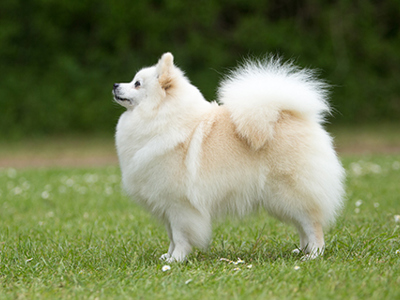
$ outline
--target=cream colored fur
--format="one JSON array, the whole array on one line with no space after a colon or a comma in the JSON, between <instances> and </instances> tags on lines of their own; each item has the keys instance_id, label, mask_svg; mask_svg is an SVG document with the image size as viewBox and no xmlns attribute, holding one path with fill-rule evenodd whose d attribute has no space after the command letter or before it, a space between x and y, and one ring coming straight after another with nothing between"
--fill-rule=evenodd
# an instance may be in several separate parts
<instances>
[{"instance_id":1,"label":"cream colored fur","mask_svg":"<svg viewBox=\"0 0 400 300\"><path fill-rule=\"evenodd\" d=\"M313 258L322 253L324 248L323 227L334 222L336 215L342 204L344 172L333 148L331 138L321 125L324 113L328 111L323 84L313 78L311 73L272 59L264 62L249 63L235 71L220 86L219 95L222 106L207 102L199 92L173 63L173 56L166 52L156 66L139 71L131 83L115 85L113 92L116 101L127 108L117 124L116 143L122 173L123 187L129 195L148 209L165 224L170 240L169 251L160 258L170 261L185 261L193 246L206 248L211 238L211 223L213 218L229 213L243 215L261 206L281 220L293 224L299 232L301 250L308 254L304 258Z\"/></svg>"}]
</instances>

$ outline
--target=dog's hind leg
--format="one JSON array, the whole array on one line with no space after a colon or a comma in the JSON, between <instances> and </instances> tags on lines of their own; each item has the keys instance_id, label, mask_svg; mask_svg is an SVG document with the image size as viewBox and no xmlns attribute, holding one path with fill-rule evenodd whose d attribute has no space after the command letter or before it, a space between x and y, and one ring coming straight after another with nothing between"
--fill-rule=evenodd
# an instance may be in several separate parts
<instances>
[{"instance_id":1,"label":"dog's hind leg","mask_svg":"<svg viewBox=\"0 0 400 300\"><path fill-rule=\"evenodd\" d=\"M161 255L160 260L166 260L170 258L171 257L174 250L175 246L173 239L171 226L169 222L167 220L165 225L168 235L170 242L169 248L167 253Z\"/></svg>"},{"instance_id":2,"label":"dog's hind leg","mask_svg":"<svg viewBox=\"0 0 400 300\"><path fill-rule=\"evenodd\" d=\"M292 252L298 252L302 251L307 254L301 258L304 260L313 259L323 254L325 245L324 242L324 235L322 225L319 221L313 221L310 219L303 219L297 220L294 223L299 233L300 239L300 249L296 249Z\"/></svg>"}]
</instances>

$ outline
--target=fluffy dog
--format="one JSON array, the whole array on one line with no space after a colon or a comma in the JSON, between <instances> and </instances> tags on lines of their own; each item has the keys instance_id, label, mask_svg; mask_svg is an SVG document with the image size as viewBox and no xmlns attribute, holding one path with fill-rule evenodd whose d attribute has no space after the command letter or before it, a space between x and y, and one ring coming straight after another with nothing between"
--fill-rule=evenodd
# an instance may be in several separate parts
<instances>
[{"instance_id":1,"label":"fluffy dog","mask_svg":"<svg viewBox=\"0 0 400 300\"><path fill-rule=\"evenodd\" d=\"M290 64L271 58L261 61L248 62L231 73L220 85L218 100L220 104L207 102L197 88L191 84L180 69L174 65L172 53L165 53L156 65L139 71L131 82L114 84L114 100L128 109L120 117L116 132L116 143L122 174L123 187L130 196L148 209L165 224L170 241L168 252L160 257L170 262L185 260L194 246L206 249L211 238L212 218L229 213L243 215L261 206L278 219L292 224L297 228L300 238L300 249L306 253L305 258L313 258L323 253L324 247L323 227L332 224L342 204L344 172L332 145L332 140L321 124L329 108L326 99L326 85L314 77L312 71L299 69Z\"/></svg>"}]
</instances>

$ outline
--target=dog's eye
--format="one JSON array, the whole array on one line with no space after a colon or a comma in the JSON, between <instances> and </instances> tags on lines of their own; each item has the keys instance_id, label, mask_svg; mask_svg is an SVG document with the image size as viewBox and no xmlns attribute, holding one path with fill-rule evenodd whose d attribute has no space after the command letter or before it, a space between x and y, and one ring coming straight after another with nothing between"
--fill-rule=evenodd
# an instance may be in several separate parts
<instances>
[{"instance_id":1,"label":"dog's eye","mask_svg":"<svg viewBox=\"0 0 400 300\"><path fill-rule=\"evenodd\" d=\"M141 85L140 81L136 81L134 84L135 88L137 88L141 86Z\"/></svg>"}]
</instances>

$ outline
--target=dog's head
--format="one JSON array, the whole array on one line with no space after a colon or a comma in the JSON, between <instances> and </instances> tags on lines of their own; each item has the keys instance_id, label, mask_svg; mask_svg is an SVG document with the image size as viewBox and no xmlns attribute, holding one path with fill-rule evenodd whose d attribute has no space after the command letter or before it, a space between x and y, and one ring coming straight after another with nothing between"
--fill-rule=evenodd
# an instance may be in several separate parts
<instances>
[{"instance_id":1,"label":"dog's head","mask_svg":"<svg viewBox=\"0 0 400 300\"><path fill-rule=\"evenodd\" d=\"M130 83L115 83L112 91L115 101L128 109L132 109L143 102L151 102L152 105L158 105L167 95L172 93L178 81L178 78L184 78L183 74L173 63L173 55L170 53L165 53L155 66L143 69L138 72ZM149 99L150 101L145 101Z\"/></svg>"}]
</instances>

